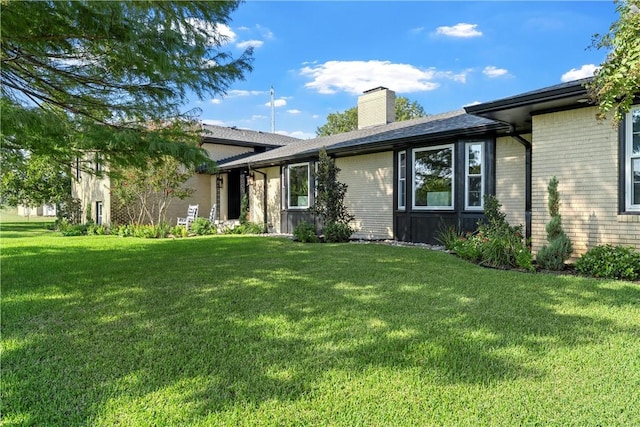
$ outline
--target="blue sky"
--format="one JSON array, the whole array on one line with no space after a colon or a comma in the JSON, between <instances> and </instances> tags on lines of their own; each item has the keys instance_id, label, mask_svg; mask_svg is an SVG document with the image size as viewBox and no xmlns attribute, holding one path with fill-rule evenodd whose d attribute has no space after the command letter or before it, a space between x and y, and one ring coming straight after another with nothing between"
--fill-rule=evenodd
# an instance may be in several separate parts
<instances>
[{"instance_id":1,"label":"blue sky","mask_svg":"<svg viewBox=\"0 0 640 427\"><path fill-rule=\"evenodd\" d=\"M224 49L237 56L247 46L254 46L254 71L247 74L245 80L235 82L225 97L192 101L187 107L198 107L205 123L271 132L270 86L275 89L275 132L302 138L314 137L316 128L324 124L329 113L340 112L356 105L358 95L365 90L383 85L422 105L427 113L435 114L458 109L466 105L493 100L587 76L605 59L606 52L590 48L592 35L606 32L617 17L613 1L477 1L473 2L451 1L349 1L246 1L231 15L232 21L228 27L218 27L229 39Z\"/></svg>"}]
</instances>

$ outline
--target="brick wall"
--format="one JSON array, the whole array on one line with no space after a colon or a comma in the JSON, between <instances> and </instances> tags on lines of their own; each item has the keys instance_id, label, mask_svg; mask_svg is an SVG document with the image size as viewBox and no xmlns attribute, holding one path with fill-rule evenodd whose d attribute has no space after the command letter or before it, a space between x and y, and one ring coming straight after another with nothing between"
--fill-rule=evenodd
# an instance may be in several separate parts
<instances>
[{"instance_id":1,"label":"brick wall","mask_svg":"<svg viewBox=\"0 0 640 427\"><path fill-rule=\"evenodd\" d=\"M512 226L525 225L525 200L526 196L525 179L525 147L515 139L510 137L502 137L497 139L496 144L496 196L502 205L502 209L507 215L507 220ZM522 136L529 141L532 139L530 135Z\"/></svg>"},{"instance_id":2,"label":"brick wall","mask_svg":"<svg viewBox=\"0 0 640 427\"><path fill-rule=\"evenodd\" d=\"M338 158L335 163L341 170L337 180L348 185L345 201L349 210L356 218L355 225L357 230L353 237L367 239L386 239L393 238L393 152L388 152Z\"/></svg>"},{"instance_id":3,"label":"brick wall","mask_svg":"<svg viewBox=\"0 0 640 427\"><path fill-rule=\"evenodd\" d=\"M547 185L553 175L559 179L560 207L564 228L574 245L574 259L590 248L599 244L630 245L640 249L640 215L618 215L619 180L618 159L618 131L612 127L609 121L599 121L595 119L596 109L593 107L533 116L532 193L532 245L535 253L546 241L545 225L549 222Z\"/></svg>"}]
</instances>

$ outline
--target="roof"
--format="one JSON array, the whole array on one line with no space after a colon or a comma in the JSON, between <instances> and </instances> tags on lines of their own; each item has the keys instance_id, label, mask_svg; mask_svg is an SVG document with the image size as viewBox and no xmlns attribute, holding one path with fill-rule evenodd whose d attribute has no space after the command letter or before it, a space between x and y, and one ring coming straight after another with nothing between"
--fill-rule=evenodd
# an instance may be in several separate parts
<instances>
[{"instance_id":1,"label":"roof","mask_svg":"<svg viewBox=\"0 0 640 427\"><path fill-rule=\"evenodd\" d=\"M219 143L240 146L278 147L301 141L300 139L279 134L245 129L239 129L235 127L228 127L209 125L203 125L203 143Z\"/></svg>"},{"instance_id":2,"label":"roof","mask_svg":"<svg viewBox=\"0 0 640 427\"><path fill-rule=\"evenodd\" d=\"M531 131L531 115L538 113L556 111L564 109L585 107L590 105L585 84L590 82L592 78L586 78L556 85L485 103L465 107L466 112L510 124L516 132Z\"/></svg>"},{"instance_id":3,"label":"roof","mask_svg":"<svg viewBox=\"0 0 640 427\"><path fill-rule=\"evenodd\" d=\"M315 156L320 148L324 146L328 152L336 154L350 154L371 152L386 149L390 149L397 145L417 141L429 141L449 137L469 135L477 135L494 130L506 130L508 126L492 120L467 114L463 109L451 112L377 126L369 127L350 132L299 141L288 145L242 159L237 159L218 163L221 169L226 170L249 165L256 167L261 167L274 165L287 161Z\"/></svg>"}]
</instances>

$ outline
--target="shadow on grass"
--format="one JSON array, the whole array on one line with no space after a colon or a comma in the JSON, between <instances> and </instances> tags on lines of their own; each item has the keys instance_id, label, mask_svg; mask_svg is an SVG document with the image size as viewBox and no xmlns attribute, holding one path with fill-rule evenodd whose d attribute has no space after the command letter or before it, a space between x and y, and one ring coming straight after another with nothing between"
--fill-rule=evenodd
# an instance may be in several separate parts
<instances>
[{"instance_id":1,"label":"shadow on grass","mask_svg":"<svg viewBox=\"0 0 640 427\"><path fill-rule=\"evenodd\" d=\"M194 239L126 242L114 240L100 249L56 245L20 247L3 264L3 381L5 416L21 414L28 424L64 424L111 423L129 411L154 413L160 423L163 409L152 406L158 398L166 403L164 422L173 423L193 419L237 406L258 405L270 400L295 400L312 393L325 373L334 369L360 373L368 369L417 370L425 380L437 384L486 384L515 379L545 377L548 373L529 361L548 350L594 342L622 327L611 321L584 315L562 313L559 309L567 300L576 305L623 306L640 299L640 289L630 285L609 289L592 280L485 270L442 253L374 245L301 245L283 239L216 237ZM180 408L181 415L171 415L172 408Z\"/></svg>"}]
</instances>

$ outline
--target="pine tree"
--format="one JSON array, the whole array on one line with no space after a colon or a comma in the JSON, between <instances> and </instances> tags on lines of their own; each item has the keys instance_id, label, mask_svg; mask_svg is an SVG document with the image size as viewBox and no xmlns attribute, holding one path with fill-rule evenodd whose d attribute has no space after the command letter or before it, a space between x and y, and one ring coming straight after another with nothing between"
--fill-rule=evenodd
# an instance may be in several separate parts
<instances>
[{"instance_id":1,"label":"pine tree","mask_svg":"<svg viewBox=\"0 0 640 427\"><path fill-rule=\"evenodd\" d=\"M548 208L551 218L546 227L548 245L544 245L538 252L536 260L541 267L550 270L562 270L564 267L564 263L569 257L573 251L572 244L569 238L563 230L561 216L559 212L560 202L560 198L558 190L558 180L555 176L551 178L548 187Z\"/></svg>"}]
</instances>

